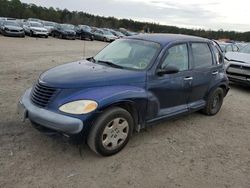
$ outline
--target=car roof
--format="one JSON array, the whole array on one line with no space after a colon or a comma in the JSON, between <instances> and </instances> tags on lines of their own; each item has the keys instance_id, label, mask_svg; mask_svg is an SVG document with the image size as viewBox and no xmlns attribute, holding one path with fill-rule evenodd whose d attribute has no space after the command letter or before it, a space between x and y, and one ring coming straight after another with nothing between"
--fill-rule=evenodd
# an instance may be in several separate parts
<instances>
[{"instance_id":1,"label":"car roof","mask_svg":"<svg viewBox=\"0 0 250 188\"><path fill-rule=\"evenodd\" d=\"M175 42L182 41L186 42L191 41L203 42L207 42L211 40L205 38L192 36L179 34L138 34L140 35L135 35L127 37L125 38L132 39L136 39L150 41L158 43L164 46L170 43Z\"/></svg>"}]
</instances>

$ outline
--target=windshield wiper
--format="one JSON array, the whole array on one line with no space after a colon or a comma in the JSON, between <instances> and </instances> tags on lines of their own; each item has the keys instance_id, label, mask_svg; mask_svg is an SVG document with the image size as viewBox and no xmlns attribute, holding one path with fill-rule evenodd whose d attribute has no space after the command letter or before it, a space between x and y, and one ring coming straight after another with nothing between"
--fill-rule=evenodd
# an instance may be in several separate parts
<instances>
[{"instance_id":1,"label":"windshield wiper","mask_svg":"<svg viewBox=\"0 0 250 188\"><path fill-rule=\"evenodd\" d=\"M119 68L123 69L124 67L113 63L109 61L99 60L96 62L106 64L113 67L118 68Z\"/></svg>"},{"instance_id":2,"label":"windshield wiper","mask_svg":"<svg viewBox=\"0 0 250 188\"><path fill-rule=\"evenodd\" d=\"M85 60L95 63L96 63L96 59L95 61L94 57L90 57Z\"/></svg>"}]
</instances>

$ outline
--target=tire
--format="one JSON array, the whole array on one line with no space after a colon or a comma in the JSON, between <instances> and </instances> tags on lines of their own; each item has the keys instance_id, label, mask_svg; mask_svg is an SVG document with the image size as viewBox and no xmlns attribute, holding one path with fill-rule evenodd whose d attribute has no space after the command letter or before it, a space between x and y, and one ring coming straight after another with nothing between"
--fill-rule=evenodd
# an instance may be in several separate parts
<instances>
[{"instance_id":1,"label":"tire","mask_svg":"<svg viewBox=\"0 0 250 188\"><path fill-rule=\"evenodd\" d=\"M224 95L224 91L221 87L217 88L210 93L208 97L206 106L202 111L203 113L207 115L212 116L218 113L223 103Z\"/></svg>"},{"instance_id":2,"label":"tire","mask_svg":"<svg viewBox=\"0 0 250 188\"><path fill-rule=\"evenodd\" d=\"M104 37L103 41L106 42L107 42L107 39Z\"/></svg>"},{"instance_id":3,"label":"tire","mask_svg":"<svg viewBox=\"0 0 250 188\"><path fill-rule=\"evenodd\" d=\"M46 35L45 38L48 38L48 35Z\"/></svg>"},{"instance_id":4,"label":"tire","mask_svg":"<svg viewBox=\"0 0 250 188\"><path fill-rule=\"evenodd\" d=\"M60 34L59 37L61 39L63 39L63 34Z\"/></svg>"},{"instance_id":5,"label":"tire","mask_svg":"<svg viewBox=\"0 0 250 188\"><path fill-rule=\"evenodd\" d=\"M101 114L94 123L92 128L88 136L87 142L90 148L95 152L100 155L105 156L110 156L115 154L122 150L125 147L129 140L132 134L134 126L134 122L132 117L130 113L124 109L119 107L114 107L108 109Z\"/></svg>"},{"instance_id":6,"label":"tire","mask_svg":"<svg viewBox=\"0 0 250 188\"><path fill-rule=\"evenodd\" d=\"M30 31L30 37L33 37L33 33L34 32Z\"/></svg>"},{"instance_id":7,"label":"tire","mask_svg":"<svg viewBox=\"0 0 250 188\"><path fill-rule=\"evenodd\" d=\"M53 32L51 33L52 37L56 38L55 37L55 33Z\"/></svg>"}]
</instances>

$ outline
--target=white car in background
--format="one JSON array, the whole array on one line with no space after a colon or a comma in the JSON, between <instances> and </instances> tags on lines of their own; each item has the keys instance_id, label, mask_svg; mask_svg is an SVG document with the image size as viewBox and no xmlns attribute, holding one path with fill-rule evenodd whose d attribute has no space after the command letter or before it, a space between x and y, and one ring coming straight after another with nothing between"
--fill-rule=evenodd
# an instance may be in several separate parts
<instances>
[{"instance_id":1,"label":"white car in background","mask_svg":"<svg viewBox=\"0 0 250 188\"><path fill-rule=\"evenodd\" d=\"M245 85L250 86L250 44L249 44L244 47L238 52L227 52L225 55L226 72L228 77L230 81L236 82Z\"/></svg>"},{"instance_id":2,"label":"white car in background","mask_svg":"<svg viewBox=\"0 0 250 188\"><path fill-rule=\"evenodd\" d=\"M44 26L47 30L49 34L50 36L51 34L51 32L55 29L56 25L56 23L54 22L46 21L42 21L42 22Z\"/></svg>"},{"instance_id":3,"label":"white car in background","mask_svg":"<svg viewBox=\"0 0 250 188\"><path fill-rule=\"evenodd\" d=\"M28 22L23 22L23 27L26 34L32 37L33 36L41 36L47 38L49 34L47 29L46 29L42 23L33 21L26 21Z\"/></svg>"}]
</instances>

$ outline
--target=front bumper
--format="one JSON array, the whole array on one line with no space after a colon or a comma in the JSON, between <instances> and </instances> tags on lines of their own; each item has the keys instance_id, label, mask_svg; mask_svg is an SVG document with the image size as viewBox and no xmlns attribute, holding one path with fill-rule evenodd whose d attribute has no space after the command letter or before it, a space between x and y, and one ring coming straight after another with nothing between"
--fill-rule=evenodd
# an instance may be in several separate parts
<instances>
[{"instance_id":1,"label":"front bumper","mask_svg":"<svg viewBox=\"0 0 250 188\"><path fill-rule=\"evenodd\" d=\"M33 31L34 36L35 35L42 36L48 36L50 34L47 32L43 32Z\"/></svg>"},{"instance_id":2,"label":"front bumper","mask_svg":"<svg viewBox=\"0 0 250 188\"><path fill-rule=\"evenodd\" d=\"M26 117L27 118L34 122L47 128L68 134L77 134L81 132L83 128L83 122L79 119L60 114L35 106L30 99L31 89L28 89L22 97L18 104L18 111L19 115L23 117L25 121Z\"/></svg>"},{"instance_id":3,"label":"front bumper","mask_svg":"<svg viewBox=\"0 0 250 188\"><path fill-rule=\"evenodd\" d=\"M24 36L25 35L24 31L14 31L16 32L12 31L5 31L7 30L4 31L5 35L10 36Z\"/></svg>"},{"instance_id":4,"label":"front bumper","mask_svg":"<svg viewBox=\"0 0 250 188\"><path fill-rule=\"evenodd\" d=\"M227 75L229 80L233 82L235 82L243 85L250 86L250 78L248 78L245 76L231 75Z\"/></svg>"}]
</instances>

